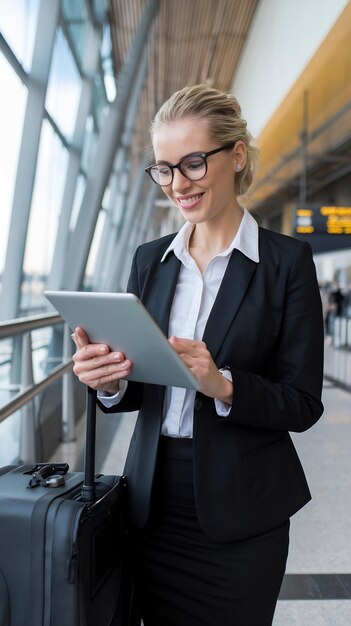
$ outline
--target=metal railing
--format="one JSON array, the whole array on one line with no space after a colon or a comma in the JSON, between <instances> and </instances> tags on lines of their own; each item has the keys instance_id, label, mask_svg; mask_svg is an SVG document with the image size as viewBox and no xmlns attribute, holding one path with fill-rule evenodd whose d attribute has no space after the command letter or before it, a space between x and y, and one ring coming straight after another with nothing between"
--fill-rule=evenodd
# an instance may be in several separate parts
<instances>
[{"instance_id":1,"label":"metal railing","mask_svg":"<svg viewBox=\"0 0 351 626\"><path fill-rule=\"evenodd\" d=\"M35 408L32 400L58 379L62 377L62 441L73 441L75 437L74 403L72 363L72 345L69 328L64 324L63 341L63 353L61 363L53 369L38 383L34 382L33 370L32 331L65 323L59 315L54 313L21 318L0 323L0 339L18 339L22 338L19 351L20 355L19 380L16 380L16 386L20 391L0 408L0 423L17 411L21 409L20 452L20 459L24 462L32 463L36 458Z\"/></svg>"},{"instance_id":2,"label":"metal railing","mask_svg":"<svg viewBox=\"0 0 351 626\"><path fill-rule=\"evenodd\" d=\"M335 348L340 348L348 350L351 350L351 316L346 314L340 316L335 316L333 320L333 344Z\"/></svg>"},{"instance_id":3,"label":"metal railing","mask_svg":"<svg viewBox=\"0 0 351 626\"><path fill-rule=\"evenodd\" d=\"M331 316L328 325L325 346L324 376L326 380L347 391L351 392L351 317L349 309L347 313L341 316Z\"/></svg>"}]
</instances>

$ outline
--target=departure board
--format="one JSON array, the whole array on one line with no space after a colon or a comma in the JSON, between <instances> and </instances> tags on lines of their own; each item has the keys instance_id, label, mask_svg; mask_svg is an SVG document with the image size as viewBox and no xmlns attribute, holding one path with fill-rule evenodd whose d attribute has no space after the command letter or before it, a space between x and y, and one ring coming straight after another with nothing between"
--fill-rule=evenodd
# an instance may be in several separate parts
<instances>
[{"instance_id":1,"label":"departure board","mask_svg":"<svg viewBox=\"0 0 351 626\"><path fill-rule=\"evenodd\" d=\"M321 207L295 208L295 222L294 229L296 235L311 235L315 234L334 235L351 235L351 207L327 206L319 206Z\"/></svg>"}]
</instances>

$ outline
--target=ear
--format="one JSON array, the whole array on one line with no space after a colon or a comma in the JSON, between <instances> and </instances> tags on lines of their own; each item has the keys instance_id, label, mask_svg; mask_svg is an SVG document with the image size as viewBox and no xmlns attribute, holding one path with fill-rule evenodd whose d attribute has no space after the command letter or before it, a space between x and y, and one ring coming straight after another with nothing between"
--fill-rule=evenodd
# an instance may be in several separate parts
<instances>
[{"instance_id":1,"label":"ear","mask_svg":"<svg viewBox=\"0 0 351 626\"><path fill-rule=\"evenodd\" d=\"M243 140L238 140L235 144L232 151L233 159L234 171L238 173L243 170L246 164L247 160L247 148Z\"/></svg>"}]
</instances>

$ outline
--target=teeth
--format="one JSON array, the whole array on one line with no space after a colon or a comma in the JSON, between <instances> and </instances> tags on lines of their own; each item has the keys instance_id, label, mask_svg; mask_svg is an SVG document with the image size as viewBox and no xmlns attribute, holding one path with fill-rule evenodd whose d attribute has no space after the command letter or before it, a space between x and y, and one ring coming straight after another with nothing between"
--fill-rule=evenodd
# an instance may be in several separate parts
<instances>
[{"instance_id":1,"label":"teeth","mask_svg":"<svg viewBox=\"0 0 351 626\"><path fill-rule=\"evenodd\" d=\"M178 201L183 205L187 205L192 203L199 199L202 195L203 194L199 194L194 196L186 198L178 198Z\"/></svg>"}]
</instances>

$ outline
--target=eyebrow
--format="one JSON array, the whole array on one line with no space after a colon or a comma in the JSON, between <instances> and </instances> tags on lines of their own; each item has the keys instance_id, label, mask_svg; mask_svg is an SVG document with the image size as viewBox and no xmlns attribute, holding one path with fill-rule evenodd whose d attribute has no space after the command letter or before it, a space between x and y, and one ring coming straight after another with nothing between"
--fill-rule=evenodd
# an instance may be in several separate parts
<instances>
[{"instance_id":1,"label":"eyebrow","mask_svg":"<svg viewBox=\"0 0 351 626\"><path fill-rule=\"evenodd\" d=\"M207 152L203 150L199 150L187 154L182 157L181 158L177 163L189 157L194 156L201 155L206 153ZM154 163L157 164L163 165L161 164L170 165L174 165L169 161L163 160L159 160Z\"/></svg>"}]
</instances>

